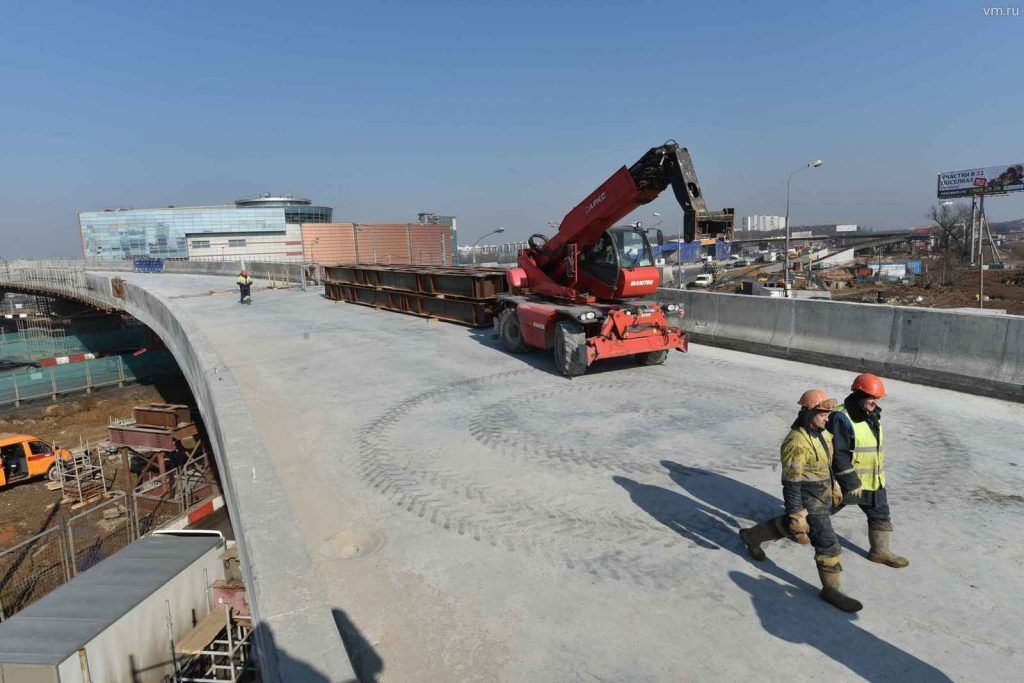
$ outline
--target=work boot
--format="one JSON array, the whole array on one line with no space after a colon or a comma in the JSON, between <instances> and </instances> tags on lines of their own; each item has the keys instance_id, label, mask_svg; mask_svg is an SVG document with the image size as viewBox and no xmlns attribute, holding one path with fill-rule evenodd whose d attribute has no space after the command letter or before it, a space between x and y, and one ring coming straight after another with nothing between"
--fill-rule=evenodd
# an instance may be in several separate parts
<instances>
[{"instance_id":1,"label":"work boot","mask_svg":"<svg viewBox=\"0 0 1024 683\"><path fill-rule=\"evenodd\" d=\"M893 531L891 522L869 524L868 534L870 545L870 551L868 557L870 561L883 564L895 568L903 568L909 566L909 559L892 553L889 547Z\"/></svg>"},{"instance_id":2,"label":"work boot","mask_svg":"<svg viewBox=\"0 0 1024 683\"><path fill-rule=\"evenodd\" d=\"M754 527L747 529L742 529L738 532L742 540L746 545L749 553L754 560L759 561L763 561L767 558L764 550L760 547L762 543L774 541L783 537L782 533L778 530L773 520L760 523Z\"/></svg>"},{"instance_id":3,"label":"work boot","mask_svg":"<svg viewBox=\"0 0 1024 683\"><path fill-rule=\"evenodd\" d=\"M859 601L842 593L842 568L839 562L839 556L832 558L816 558L819 577L823 587L820 593L822 599L840 610L849 613L859 612L863 606Z\"/></svg>"}]
</instances>

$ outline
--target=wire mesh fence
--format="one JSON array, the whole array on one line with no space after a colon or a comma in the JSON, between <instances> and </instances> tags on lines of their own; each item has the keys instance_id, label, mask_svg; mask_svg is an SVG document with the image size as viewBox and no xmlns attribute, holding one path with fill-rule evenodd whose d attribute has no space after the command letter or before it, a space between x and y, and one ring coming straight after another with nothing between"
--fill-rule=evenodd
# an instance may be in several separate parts
<instances>
[{"instance_id":1,"label":"wire mesh fence","mask_svg":"<svg viewBox=\"0 0 1024 683\"><path fill-rule=\"evenodd\" d=\"M89 569L138 538L163 527L220 493L218 484L198 474L183 474L172 471L140 486L130 494L117 490L103 502L67 519L62 519L54 526L0 553L0 621L10 617L77 575Z\"/></svg>"},{"instance_id":2,"label":"wire mesh fence","mask_svg":"<svg viewBox=\"0 0 1024 683\"><path fill-rule=\"evenodd\" d=\"M71 575L70 554L68 550L66 529L63 523L26 540L11 548L0 553L0 620L6 619L67 581Z\"/></svg>"},{"instance_id":3,"label":"wire mesh fence","mask_svg":"<svg viewBox=\"0 0 1024 683\"><path fill-rule=\"evenodd\" d=\"M187 510L180 479L173 470L153 478L136 488L133 493L134 517L138 534L145 535L183 514Z\"/></svg>"},{"instance_id":4,"label":"wire mesh fence","mask_svg":"<svg viewBox=\"0 0 1024 683\"><path fill-rule=\"evenodd\" d=\"M135 538L127 495L123 492L116 492L111 499L67 520L68 545L72 562L73 573L77 574L86 570L127 545Z\"/></svg>"}]
</instances>

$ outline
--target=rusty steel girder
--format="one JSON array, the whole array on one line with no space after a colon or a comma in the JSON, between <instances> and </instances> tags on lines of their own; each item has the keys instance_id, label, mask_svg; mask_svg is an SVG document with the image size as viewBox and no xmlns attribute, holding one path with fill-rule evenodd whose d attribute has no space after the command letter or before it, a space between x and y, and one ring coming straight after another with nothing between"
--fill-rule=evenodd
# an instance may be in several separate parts
<instances>
[{"instance_id":1,"label":"rusty steel girder","mask_svg":"<svg viewBox=\"0 0 1024 683\"><path fill-rule=\"evenodd\" d=\"M377 289L370 287L327 282L325 286L327 298L332 299L464 324L476 327L489 326L493 324L495 303L493 299L487 300L477 300L440 296L436 296L393 290Z\"/></svg>"},{"instance_id":2,"label":"rusty steel girder","mask_svg":"<svg viewBox=\"0 0 1024 683\"><path fill-rule=\"evenodd\" d=\"M197 436L198 430L194 423L188 423L174 428L153 427L135 424L117 424L108 426L108 437L111 443L116 446L126 446L132 448L145 448L166 451L173 451L177 449L181 441L187 438Z\"/></svg>"},{"instance_id":3,"label":"rusty steel girder","mask_svg":"<svg viewBox=\"0 0 1024 683\"><path fill-rule=\"evenodd\" d=\"M492 299L501 293L508 291L504 268L479 267L399 266L343 264L325 267L325 276L328 282L432 295L455 296L470 299Z\"/></svg>"},{"instance_id":4,"label":"rusty steel girder","mask_svg":"<svg viewBox=\"0 0 1024 683\"><path fill-rule=\"evenodd\" d=\"M151 403L147 406L134 406L133 415L136 425L170 429L174 429L182 424L191 422L190 410L187 405Z\"/></svg>"}]
</instances>

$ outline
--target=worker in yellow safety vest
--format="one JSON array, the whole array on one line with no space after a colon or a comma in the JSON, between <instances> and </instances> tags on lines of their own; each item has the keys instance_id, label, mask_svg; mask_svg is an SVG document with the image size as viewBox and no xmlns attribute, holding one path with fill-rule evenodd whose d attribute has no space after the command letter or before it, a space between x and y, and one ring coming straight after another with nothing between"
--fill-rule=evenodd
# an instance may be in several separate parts
<instances>
[{"instance_id":1,"label":"worker in yellow safety vest","mask_svg":"<svg viewBox=\"0 0 1024 683\"><path fill-rule=\"evenodd\" d=\"M240 293L240 299L239 303L251 303L251 286L253 282L247 271L243 269L236 280Z\"/></svg>"},{"instance_id":2,"label":"worker in yellow safety vest","mask_svg":"<svg viewBox=\"0 0 1024 683\"><path fill-rule=\"evenodd\" d=\"M841 550L838 538L831 525L830 513L841 501L839 490L834 484L831 471L832 453L832 436L825 430L830 414L840 405L823 391L812 389L804 392L799 401L800 411L781 446L782 484L785 514L763 522L751 528L740 530L739 534L753 559L760 561L767 559L761 544L787 537L800 544L811 544L816 552L814 556L822 586L820 597L842 611L858 612L863 604L842 592Z\"/></svg>"},{"instance_id":3,"label":"worker in yellow safety vest","mask_svg":"<svg viewBox=\"0 0 1024 683\"><path fill-rule=\"evenodd\" d=\"M833 436L834 454L831 470L843 493L843 503L858 504L867 516L870 547L869 560L899 569L909 565L907 558L895 554L889 549L893 528L886 489L884 434L880 421L879 400L886 396L883 381L875 375L866 373L857 376L852 383L852 392L837 411L831 414L827 427Z\"/></svg>"}]
</instances>

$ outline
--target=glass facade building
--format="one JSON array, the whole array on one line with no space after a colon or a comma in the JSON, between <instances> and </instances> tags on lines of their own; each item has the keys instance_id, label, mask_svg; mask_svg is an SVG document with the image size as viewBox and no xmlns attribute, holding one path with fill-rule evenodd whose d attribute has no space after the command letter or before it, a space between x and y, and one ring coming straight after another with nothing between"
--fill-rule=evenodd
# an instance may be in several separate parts
<instances>
[{"instance_id":1,"label":"glass facade building","mask_svg":"<svg viewBox=\"0 0 1024 683\"><path fill-rule=\"evenodd\" d=\"M288 196L261 195L237 200L233 205L198 207L172 207L148 209L112 209L78 213L84 257L91 260L128 260L141 257L169 259L188 259L187 235L192 236L208 233L285 233L287 224L316 223L330 223L333 211L330 207L312 206L310 200Z\"/></svg>"}]
</instances>

